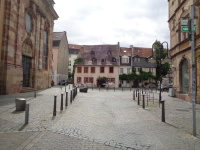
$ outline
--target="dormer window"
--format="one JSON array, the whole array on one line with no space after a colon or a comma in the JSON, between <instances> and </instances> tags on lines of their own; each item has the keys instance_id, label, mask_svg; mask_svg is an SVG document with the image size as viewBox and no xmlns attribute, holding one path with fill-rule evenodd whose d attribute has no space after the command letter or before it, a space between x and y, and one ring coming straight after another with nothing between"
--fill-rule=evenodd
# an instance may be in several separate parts
<instances>
[{"instance_id":1,"label":"dormer window","mask_svg":"<svg viewBox=\"0 0 200 150\"><path fill-rule=\"evenodd\" d=\"M106 62L106 59L101 59L102 64L103 63Z\"/></svg>"},{"instance_id":2,"label":"dormer window","mask_svg":"<svg viewBox=\"0 0 200 150\"><path fill-rule=\"evenodd\" d=\"M112 62L116 62L116 58L114 57L112 57Z\"/></svg>"},{"instance_id":3,"label":"dormer window","mask_svg":"<svg viewBox=\"0 0 200 150\"><path fill-rule=\"evenodd\" d=\"M110 50L106 52L108 53L106 54L111 55L112 54Z\"/></svg>"},{"instance_id":4,"label":"dormer window","mask_svg":"<svg viewBox=\"0 0 200 150\"><path fill-rule=\"evenodd\" d=\"M96 58L92 58L92 63L96 63L97 61L97 59Z\"/></svg>"},{"instance_id":5,"label":"dormer window","mask_svg":"<svg viewBox=\"0 0 200 150\"><path fill-rule=\"evenodd\" d=\"M129 63L129 57L127 56L122 56L122 63L126 64Z\"/></svg>"},{"instance_id":6,"label":"dormer window","mask_svg":"<svg viewBox=\"0 0 200 150\"><path fill-rule=\"evenodd\" d=\"M90 52L92 53L90 54L95 55L95 52L93 51Z\"/></svg>"}]
</instances>

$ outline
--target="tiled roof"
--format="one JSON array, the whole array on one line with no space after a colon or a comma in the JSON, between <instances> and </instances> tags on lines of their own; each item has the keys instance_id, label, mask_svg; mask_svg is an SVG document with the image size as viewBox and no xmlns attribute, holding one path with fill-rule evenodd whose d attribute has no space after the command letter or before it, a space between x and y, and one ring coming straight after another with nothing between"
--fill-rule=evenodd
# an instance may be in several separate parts
<instances>
[{"instance_id":1,"label":"tiled roof","mask_svg":"<svg viewBox=\"0 0 200 150\"><path fill-rule=\"evenodd\" d=\"M60 41L62 38L66 33L65 31L63 32L53 32L53 41Z\"/></svg>"},{"instance_id":2,"label":"tiled roof","mask_svg":"<svg viewBox=\"0 0 200 150\"><path fill-rule=\"evenodd\" d=\"M119 55L119 45L117 44L115 45L83 45L81 49L81 57L84 59L84 63L85 65L90 64L93 60L93 64L98 65L118 65L119 61L118 59ZM103 59L104 61L101 60Z\"/></svg>"},{"instance_id":3,"label":"tiled roof","mask_svg":"<svg viewBox=\"0 0 200 150\"><path fill-rule=\"evenodd\" d=\"M71 44L69 44L69 49L80 49L81 47L81 45Z\"/></svg>"},{"instance_id":4,"label":"tiled roof","mask_svg":"<svg viewBox=\"0 0 200 150\"><path fill-rule=\"evenodd\" d=\"M127 55L127 56L131 56L132 52L131 53L131 48L128 48L120 47L120 54L118 55L122 56Z\"/></svg>"},{"instance_id":5,"label":"tiled roof","mask_svg":"<svg viewBox=\"0 0 200 150\"><path fill-rule=\"evenodd\" d=\"M146 58L150 56L152 56L152 48L144 48L138 47L134 47L134 51L133 56L137 56L136 55L140 57Z\"/></svg>"}]
</instances>

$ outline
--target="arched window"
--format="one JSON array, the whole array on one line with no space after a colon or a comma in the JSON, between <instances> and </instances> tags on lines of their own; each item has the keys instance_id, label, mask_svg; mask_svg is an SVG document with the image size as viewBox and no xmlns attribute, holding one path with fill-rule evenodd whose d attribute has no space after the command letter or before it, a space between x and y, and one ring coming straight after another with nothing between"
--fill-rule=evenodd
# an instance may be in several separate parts
<instances>
[{"instance_id":1,"label":"arched window","mask_svg":"<svg viewBox=\"0 0 200 150\"><path fill-rule=\"evenodd\" d=\"M48 67L47 68L48 54L48 35L47 31L44 31L44 35L43 46L43 58L42 63L43 69L47 69Z\"/></svg>"},{"instance_id":2,"label":"arched window","mask_svg":"<svg viewBox=\"0 0 200 150\"><path fill-rule=\"evenodd\" d=\"M33 28L32 16L28 13L26 13L25 17L25 21L26 31L28 32L32 32Z\"/></svg>"}]
</instances>

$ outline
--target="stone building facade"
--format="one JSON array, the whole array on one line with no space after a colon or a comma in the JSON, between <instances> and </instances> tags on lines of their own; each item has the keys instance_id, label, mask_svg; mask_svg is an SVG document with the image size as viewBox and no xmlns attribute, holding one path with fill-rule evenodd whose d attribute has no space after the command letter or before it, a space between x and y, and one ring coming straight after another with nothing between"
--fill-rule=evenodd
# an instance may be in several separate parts
<instances>
[{"instance_id":1,"label":"stone building facade","mask_svg":"<svg viewBox=\"0 0 200 150\"><path fill-rule=\"evenodd\" d=\"M196 8L195 15L196 23L195 44L196 42L195 49L196 55L197 79L197 103L200 103L200 68L199 70L200 64L200 11L200 0L168 0L169 10L169 19L170 39L171 48L169 52L172 59L172 69L173 81L173 85L176 91L176 95L177 97L187 101L191 101L192 97L192 60L191 47L191 43L188 39L188 33L186 32L182 32L181 29L181 20L184 19L189 19L190 15L190 7L191 5L195 5L195 10Z\"/></svg>"},{"instance_id":2,"label":"stone building facade","mask_svg":"<svg viewBox=\"0 0 200 150\"><path fill-rule=\"evenodd\" d=\"M1 11L0 24L0 32L1 36L0 45L0 94L8 94L21 92L27 88L45 89L51 86L51 82L52 48L52 38L54 22L58 17L58 16L53 7L55 1L51 0L44 0L40 1L36 0L1 0L0 13Z\"/></svg>"},{"instance_id":3,"label":"stone building facade","mask_svg":"<svg viewBox=\"0 0 200 150\"><path fill-rule=\"evenodd\" d=\"M54 32L53 35L53 50L52 59L53 57L52 66L52 78L54 82L55 85L57 85L60 81L65 80L67 81L68 79L68 69L69 53L67 35L65 31L63 32Z\"/></svg>"}]
</instances>

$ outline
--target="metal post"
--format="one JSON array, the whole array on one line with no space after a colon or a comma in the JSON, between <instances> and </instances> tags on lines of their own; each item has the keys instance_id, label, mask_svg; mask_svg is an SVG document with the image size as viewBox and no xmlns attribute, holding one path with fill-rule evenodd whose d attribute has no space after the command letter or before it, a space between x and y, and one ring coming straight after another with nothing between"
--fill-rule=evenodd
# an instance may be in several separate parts
<instances>
[{"instance_id":1,"label":"metal post","mask_svg":"<svg viewBox=\"0 0 200 150\"><path fill-rule=\"evenodd\" d=\"M138 105L140 105L140 93L138 91Z\"/></svg>"},{"instance_id":2,"label":"metal post","mask_svg":"<svg viewBox=\"0 0 200 150\"><path fill-rule=\"evenodd\" d=\"M143 94L143 109L145 109L145 94Z\"/></svg>"},{"instance_id":3,"label":"metal post","mask_svg":"<svg viewBox=\"0 0 200 150\"><path fill-rule=\"evenodd\" d=\"M54 105L53 112L53 116L56 116L56 102L57 96L54 96Z\"/></svg>"},{"instance_id":4,"label":"metal post","mask_svg":"<svg viewBox=\"0 0 200 150\"><path fill-rule=\"evenodd\" d=\"M63 94L61 94L61 103L60 110L63 110Z\"/></svg>"},{"instance_id":5,"label":"metal post","mask_svg":"<svg viewBox=\"0 0 200 150\"><path fill-rule=\"evenodd\" d=\"M29 120L29 104L26 104L25 115L25 124L28 124Z\"/></svg>"},{"instance_id":6,"label":"metal post","mask_svg":"<svg viewBox=\"0 0 200 150\"><path fill-rule=\"evenodd\" d=\"M161 101L162 107L162 122L165 122L165 100L163 100Z\"/></svg>"},{"instance_id":7,"label":"metal post","mask_svg":"<svg viewBox=\"0 0 200 150\"><path fill-rule=\"evenodd\" d=\"M70 88L70 83L69 85L69 90Z\"/></svg>"},{"instance_id":8,"label":"metal post","mask_svg":"<svg viewBox=\"0 0 200 150\"><path fill-rule=\"evenodd\" d=\"M133 89L133 100L135 100L135 91Z\"/></svg>"},{"instance_id":9,"label":"metal post","mask_svg":"<svg viewBox=\"0 0 200 150\"><path fill-rule=\"evenodd\" d=\"M193 117L193 136L196 136L196 66L195 51L195 43L194 28L195 11L195 7L193 4L191 7L191 30L190 28L191 34L191 40L192 38L191 43L192 59L192 101Z\"/></svg>"},{"instance_id":10,"label":"metal post","mask_svg":"<svg viewBox=\"0 0 200 150\"><path fill-rule=\"evenodd\" d=\"M66 98L65 105L67 108L68 104L68 92L66 92Z\"/></svg>"},{"instance_id":11,"label":"metal post","mask_svg":"<svg viewBox=\"0 0 200 150\"><path fill-rule=\"evenodd\" d=\"M72 103L72 89L70 92L70 103Z\"/></svg>"}]
</instances>

